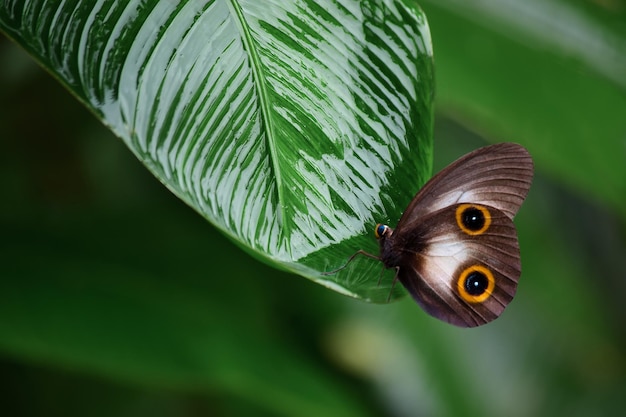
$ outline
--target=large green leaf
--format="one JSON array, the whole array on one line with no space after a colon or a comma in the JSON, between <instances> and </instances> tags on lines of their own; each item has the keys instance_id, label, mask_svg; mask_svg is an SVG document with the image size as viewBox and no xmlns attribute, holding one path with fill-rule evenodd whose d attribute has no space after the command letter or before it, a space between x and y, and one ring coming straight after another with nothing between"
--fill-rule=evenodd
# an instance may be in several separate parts
<instances>
[{"instance_id":1,"label":"large green leaf","mask_svg":"<svg viewBox=\"0 0 626 417\"><path fill-rule=\"evenodd\" d=\"M132 149L138 158L172 191L250 253L281 268L298 272L345 293L378 301L385 300L390 288L379 285L375 262L356 262L342 272L322 278L320 273L338 267L357 249L377 250L369 231L377 221L397 221L402 209L430 173L432 137L432 54L427 23L419 8L392 1L225 1L80 1L15 0L4 2L0 11L0 27L55 75Z\"/></svg>"}]
</instances>

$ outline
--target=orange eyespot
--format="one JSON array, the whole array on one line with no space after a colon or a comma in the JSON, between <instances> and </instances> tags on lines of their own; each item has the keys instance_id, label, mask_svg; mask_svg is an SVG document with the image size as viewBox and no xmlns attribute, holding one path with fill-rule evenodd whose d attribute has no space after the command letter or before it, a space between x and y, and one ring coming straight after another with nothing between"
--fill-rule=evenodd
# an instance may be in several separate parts
<instances>
[{"instance_id":1,"label":"orange eyespot","mask_svg":"<svg viewBox=\"0 0 626 417\"><path fill-rule=\"evenodd\" d=\"M479 303L483 302L489 298L495 289L495 280L492 272L484 266L478 265L472 265L461 272L457 282L457 286L458 292L462 299L470 303Z\"/></svg>"},{"instance_id":2,"label":"orange eyespot","mask_svg":"<svg viewBox=\"0 0 626 417\"><path fill-rule=\"evenodd\" d=\"M381 224L377 224L375 230L375 235L376 239L380 239L385 233L388 228L388 226Z\"/></svg>"},{"instance_id":3,"label":"orange eyespot","mask_svg":"<svg viewBox=\"0 0 626 417\"><path fill-rule=\"evenodd\" d=\"M484 233L489 227L491 223L491 216L489 210L484 206L473 204L460 204L456 210L456 218L459 228L465 233L472 236Z\"/></svg>"}]
</instances>

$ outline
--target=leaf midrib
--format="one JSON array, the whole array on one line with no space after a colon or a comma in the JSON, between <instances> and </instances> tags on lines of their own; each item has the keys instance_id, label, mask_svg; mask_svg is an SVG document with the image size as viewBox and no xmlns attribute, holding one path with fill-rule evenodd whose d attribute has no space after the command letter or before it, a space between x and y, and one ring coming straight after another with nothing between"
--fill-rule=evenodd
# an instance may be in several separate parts
<instances>
[{"instance_id":1,"label":"leaf midrib","mask_svg":"<svg viewBox=\"0 0 626 417\"><path fill-rule=\"evenodd\" d=\"M267 92L267 86L263 72L263 68L258 51L249 27L246 22L242 8L237 0L230 0L229 2L231 9L236 17L235 21L242 35L242 41L248 53L251 64L251 70L254 83L254 87L257 91L262 120L264 127L265 135L272 171L272 175L275 180L277 197L278 197L276 212L278 217L279 229L282 236L288 235L287 230L283 229L287 223L284 216L283 205L284 199L281 173L278 161L278 153L273 124L270 115L269 95ZM291 257L291 248L289 244L286 247L289 257Z\"/></svg>"}]
</instances>

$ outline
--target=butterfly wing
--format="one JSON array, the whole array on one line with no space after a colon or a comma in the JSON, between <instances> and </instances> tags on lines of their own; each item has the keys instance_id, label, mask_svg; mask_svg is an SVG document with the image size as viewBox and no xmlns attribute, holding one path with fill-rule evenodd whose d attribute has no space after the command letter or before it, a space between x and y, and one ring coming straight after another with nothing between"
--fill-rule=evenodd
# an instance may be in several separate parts
<instances>
[{"instance_id":1,"label":"butterfly wing","mask_svg":"<svg viewBox=\"0 0 626 417\"><path fill-rule=\"evenodd\" d=\"M491 321L499 316L515 294L521 270L519 247L515 227L508 215L495 207L471 204L456 204L429 214L406 230L394 231L393 251L400 252L398 278L424 310L435 317L460 327L474 327ZM478 229L471 230L463 225L463 213L477 207L486 215L485 224Z\"/></svg>"},{"instance_id":2,"label":"butterfly wing","mask_svg":"<svg viewBox=\"0 0 626 417\"><path fill-rule=\"evenodd\" d=\"M458 203L478 203L496 208L512 219L525 199L531 185L533 174L533 161L527 150L518 144L510 143L501 143L478 149L460 158L448 166L426 183L408 206L398 224L397 229L416 220L420 219L433 212Z\"/></svg>"}]
</instances>

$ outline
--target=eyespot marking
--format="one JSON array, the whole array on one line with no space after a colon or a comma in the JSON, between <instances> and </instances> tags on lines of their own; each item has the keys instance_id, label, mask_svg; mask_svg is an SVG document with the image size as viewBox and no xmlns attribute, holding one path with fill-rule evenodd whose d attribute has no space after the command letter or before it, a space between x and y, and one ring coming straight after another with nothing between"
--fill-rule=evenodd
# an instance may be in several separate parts
<instances>
[{"instance_id":1,"label":"eyespot marking","mask_svg":"<svg viewBox=\"0 0 626 417\"><path fill-rule=\"evenodd\" d=\"M489 298L495 289L495 279L492 272L486 267L479 265L473 265L464 269L459 276L457 283L458 292L462 299L470 303L479 303L483 302Z\"/></svg>"},{"instance_id":2,"label":"eyespot marking","mask_svg":"<svg viewBox=\"0 0 626 417\"><path fill-rule=\"evenodd\" d=\"M456 218L457 224L462 231L467 234L473 236L483 234L489 227L491 223L491 216L489 211L485 206L473 204L460 204L456 210Z\"/></svg>"}]
</instances>

